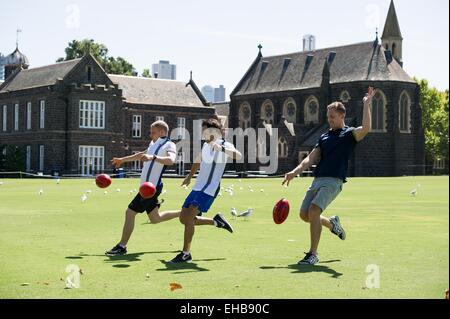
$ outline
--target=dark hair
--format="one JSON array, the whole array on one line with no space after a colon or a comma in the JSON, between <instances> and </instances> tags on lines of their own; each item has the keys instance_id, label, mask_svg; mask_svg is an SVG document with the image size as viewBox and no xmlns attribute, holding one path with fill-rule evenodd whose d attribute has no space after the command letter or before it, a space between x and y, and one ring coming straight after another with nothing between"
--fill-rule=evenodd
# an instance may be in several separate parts
<instances>
[{"instance_id":1,"label":"dark hair","mask_svg":"<svg viewBox=\"0 0 450 319\"><path fill-rule=\"evenodd\" d=\"M223 127L220 120L214 117L212 117L206 120L203 120L202 125L202 127L210 128L214 128L218 129L222 131Z\"/></svg>"}]
</instances>

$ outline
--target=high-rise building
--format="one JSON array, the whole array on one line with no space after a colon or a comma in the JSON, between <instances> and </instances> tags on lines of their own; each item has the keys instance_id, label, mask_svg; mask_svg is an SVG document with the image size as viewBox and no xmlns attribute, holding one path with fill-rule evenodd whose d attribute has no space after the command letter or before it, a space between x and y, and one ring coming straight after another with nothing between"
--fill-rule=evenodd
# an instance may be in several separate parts
<instances>
[{"instance_id":1,"label":"high-rise building","mask_svg":"<svg viewBox=\"0 0 450 319\"><path fill-rule=\"evenodd\" d=\"M154 78L167 79L176 80L176 65L172 64L167 60L160 60L158 64L152 64L152 75Z\"/></svg>"},{"instance_id":2,"label":"high-rise building","mask_svg":"<svg viewBox=\"0 0 450 319\"><path fill-rule=\"evenodd\" d=\"M4 57L1 52L0 55L0 81L4 81L5 76L4 71Z\"/></svg>"},{"instance_id":3,"label":"high-rise building","mask_svg":"<svg viewBox=\"0 0 450 319\"><path fill-rule=\"evenodd\" d=\"M303 51L314 51L316 46L316 39L314 35L312 35L308 34L303 37Z\"/></svg>"},{"instance_id":4,"label":"high-rise building","mask_svg":"<svg viewBox=\"0 0 450 319\"><path fill-rule=\"evenodd\" d=\"M225 100L225 87L222 85L221 84L218 88L214 88L214 102L224 102Z\"/></svg>"},{"instance_id":5,"label":"high-rise building","mask_svg":"<svg viewBox=\"0 0 450 319\"><path fill-rule=\"evenodd\" d=\"M206 85L202 87L201 91L203 95L209 103L210 102L214 102L214 96L215 90L212 86L208 85Z\"/></svg>"}]
</instances>

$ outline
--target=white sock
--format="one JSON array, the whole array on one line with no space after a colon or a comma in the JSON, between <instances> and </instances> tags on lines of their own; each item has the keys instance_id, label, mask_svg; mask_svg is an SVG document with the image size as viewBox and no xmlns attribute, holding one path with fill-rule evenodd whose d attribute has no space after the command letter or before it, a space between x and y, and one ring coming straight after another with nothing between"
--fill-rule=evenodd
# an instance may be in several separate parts
<instances>
[{"instance_id":1,"label":"white sock","mask_svg":"<svg viewBox=\"0 0 450 319\"><path fill-rule=\"evenodd\" d=\"M213 220L214 224L214 226L216 226L217 228L218 224L216 220Z\"/></svg>"},{"instance_id":2,"label":"white sock","mask_svg":"<svg viewBox=\"0 0 450 319\"><path fill-rule=\"evenodd\" d=\"M126 246L119 243L118 245L122 248L126 248Z\"/></svg>"},{"instance_id":3,"label":"white sock","mask_svg":"<svg viewBox=\"0 0 450 319\"><path fill-rule=\"evenodd\" d=\"M185 252L187 251L183 251L184 256L185 255L189 255L191 253L189 251Z\"/></svg>"}]
</instances>

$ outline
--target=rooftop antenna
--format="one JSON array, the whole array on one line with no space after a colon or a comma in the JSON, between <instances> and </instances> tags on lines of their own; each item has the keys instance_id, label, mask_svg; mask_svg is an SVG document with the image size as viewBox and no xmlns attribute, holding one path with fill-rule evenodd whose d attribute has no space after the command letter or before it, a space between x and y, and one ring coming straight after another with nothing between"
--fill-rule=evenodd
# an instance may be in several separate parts
<instances>
[{"instance_id":1,"label":"rooftop antenna","mask_svg":"<svg viewBox=\"0 0 450 319\"><path fill-rule=\"evenodd\" d=\"M21 31L23 30L19 29L19 27L17 27L16 34L16 49L18 49L19 35L19 33L23 32Z\"/></svg>"}]
</instances>

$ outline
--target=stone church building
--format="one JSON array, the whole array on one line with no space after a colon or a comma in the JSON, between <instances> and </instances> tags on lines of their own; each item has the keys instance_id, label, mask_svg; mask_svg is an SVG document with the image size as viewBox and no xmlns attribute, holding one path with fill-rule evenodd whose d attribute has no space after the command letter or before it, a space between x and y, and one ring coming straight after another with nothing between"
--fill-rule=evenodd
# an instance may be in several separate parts
<instances>
[{"instance_id":1,"label":"stone church building","mask_svg":"<svg viewBox=\"0 0 450 319\"><path fill-rule=\"evenodd\" d=\"M375 40L330 48L264 57L261 53L261 45L257 57L231 94L229 127L278 129L278 173L283 173L295 167L313 148L321 134L329 129L326 116L326 106L335 100L343 102L347 110L346 124L350 126L360 126L362 122L363 108L362 99L369 85L376 89L372 105L372 130L368 135L357 147L349 163L349 176L394 176L423 174L425 158L424 153L424 134L422 126L422 111L419 102L419 87L403 68L402 47L403 41L393 1L391 1L381 40L377 36ZM261 163L236 164L236 171L257 171ZM268 140L260 137L257 142L257 153L264 155L267 151Z\"/></svg>"}]
</instances>

